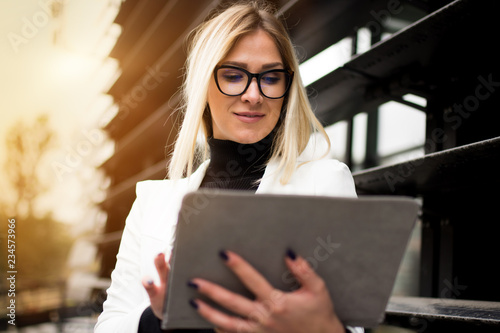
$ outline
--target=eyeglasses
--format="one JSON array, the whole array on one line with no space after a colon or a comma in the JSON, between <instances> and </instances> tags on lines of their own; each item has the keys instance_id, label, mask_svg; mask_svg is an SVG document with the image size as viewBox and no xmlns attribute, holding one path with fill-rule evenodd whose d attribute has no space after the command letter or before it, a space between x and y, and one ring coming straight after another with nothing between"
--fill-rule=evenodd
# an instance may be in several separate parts
<instances>
[{"instance_id":1,"label":"eyeglasses","mask_svg":"<svg viewBox=\"0 0 500 333\"><path fill-rule=\"evenodd\" d=\"M259 90L262 95L270 99L278 99L284 97L288 90L293 79L293 71L289 71L284 69L274 69L258 73L251 73L244 69L237 67L226 65L215 67L214 76L216 84L221 93L228 96L238 96L245 93L254 77L256 78Z\"/></svg>"}]
</instances>

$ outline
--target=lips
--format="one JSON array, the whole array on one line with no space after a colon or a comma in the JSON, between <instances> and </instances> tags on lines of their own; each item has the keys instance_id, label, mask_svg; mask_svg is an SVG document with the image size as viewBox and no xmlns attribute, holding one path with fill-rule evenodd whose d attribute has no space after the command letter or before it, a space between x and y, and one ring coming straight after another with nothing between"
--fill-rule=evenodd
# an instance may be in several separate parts
<instances>
[{"instance_id":1,"label":"lips","mask_svg":"<svg viewBox=\"0 0 500 333\"><path fill-rule=\"evenodd\" d=\"M256 117L263 117L264 115L264 114L256 112L234 112L234 114L238 116L251 117L251 118Z\"/></svg>"},{"instance_id":2,"label":"lips","mask_svg":"<svg viewBox=\"0 0 500 333\"><path fill-rule=\"evenodd\" d=\"M247 123L254 123L259 121L264 118L264 114L263 113L255 112L234 112L234 115L241 121Z\"/></svg>"}]
</instances>

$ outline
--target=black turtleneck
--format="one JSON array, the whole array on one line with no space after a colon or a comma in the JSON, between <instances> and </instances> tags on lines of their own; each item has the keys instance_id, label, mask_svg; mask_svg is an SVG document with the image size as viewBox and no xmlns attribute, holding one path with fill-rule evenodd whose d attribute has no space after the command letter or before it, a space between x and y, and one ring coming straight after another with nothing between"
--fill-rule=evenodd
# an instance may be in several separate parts
<instances>
[{"instance_id":1,"label":"black turtleneck","mask_svg":"<svg viewBox=\"0 0 500 333\"><path fill-rule=\"evenodd\" d=\"M271 150L273 138L273 132L260 141L252 144L242 144L232 141L209 138L208 142L210 149L210 162L200 188L212 188L242 190L256 190L258 186L258 182L262 177L264 173L266 165L271 155Z\"/></svg>"}]
</instances>

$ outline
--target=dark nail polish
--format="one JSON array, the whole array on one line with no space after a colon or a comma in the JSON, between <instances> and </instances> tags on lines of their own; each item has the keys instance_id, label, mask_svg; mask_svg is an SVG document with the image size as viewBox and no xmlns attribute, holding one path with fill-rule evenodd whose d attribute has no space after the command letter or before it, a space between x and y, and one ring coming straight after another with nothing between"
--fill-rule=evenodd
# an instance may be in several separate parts
<instances>
[{"instance_id":1,"label":"dark nail polish","mask_svg":"<svg viewBox=\"0 0 500 333\"><path fill-rule=\"evenodd\" d=\"M195 300L191 299L190 298L189 303L194 309L198 309L198 305Z\"/></svg>"},{"instance_id":2,"label":"dark nail polish","mask_svg":"<svg viewBox=\"0 0 500 333\"><path fill-rule=\"evenodd\" d=\"M199 287L197 284L191 281L188 281L187 284L187 286L192 288L194 289L198 289Z\"/></svg>"},{"instance_id":3,"label":"dark nail polish","mask_svg":"<svg viewBox=\"0 0 500 333\"><path fill-rule=\"evenodd\" d=\"M219 253L219 256L225 261L227 261L229 258L225 250L221 250Z\"/></svg>"},{"instance_id":4,"label":"dark nail polish","mask_svg":"<svg viewBox=\"0 0 500 333\"><path fill-rule=\"evenodd\" d=\"M286 254L291 260L296 260L296 255L294 251L290 249L287 249Z\"/></svg>"}]
</instances>

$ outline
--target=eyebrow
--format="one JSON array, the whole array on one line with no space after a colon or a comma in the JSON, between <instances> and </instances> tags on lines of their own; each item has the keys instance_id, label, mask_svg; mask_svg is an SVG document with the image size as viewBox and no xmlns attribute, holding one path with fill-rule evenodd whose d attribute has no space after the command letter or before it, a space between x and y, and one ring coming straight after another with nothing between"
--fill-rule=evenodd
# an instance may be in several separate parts
<instances>
[{"instance_id":1,"label":"eyebrow","mask_svg":"<svg viewBox=\"0 0 500 333\"><path fill-rule=\"evenodd\" d=\"M272 69L273 68L280 67L284 68L284 67L283 63L279 62L275 62L273 63L269 63L262 65L262 70ZM226 65L231 65L247 69L247 65L248 64L239 62L233 61L227 61L221 64Z\"/></svg>"}]
</instances>

